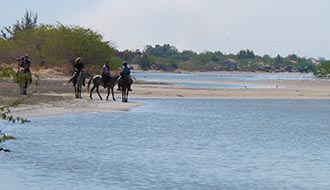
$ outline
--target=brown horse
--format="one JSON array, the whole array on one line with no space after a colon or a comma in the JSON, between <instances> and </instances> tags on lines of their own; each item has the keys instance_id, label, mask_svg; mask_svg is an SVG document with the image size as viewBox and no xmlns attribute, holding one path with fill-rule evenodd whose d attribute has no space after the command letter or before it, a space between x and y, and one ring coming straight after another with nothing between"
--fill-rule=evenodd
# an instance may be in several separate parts
<instances>
[{"instance_id":1,"label":"brown horse","mask_svg":"<svg viewBox=\"0 0 330 190\"><path fill-rule=\"evenodd\" d=\"M99 92L99 86L102 86L104 84L101 75L96 75L90 79L87 86L87 93L89 93L89 89L92 81L93 81L93 86L90 91L90 99L94 99L92 97L92 94L95 88L96 88L96 91L100 99L103 100L103 99ZM114 76L110 76L110 81L109 79L105 86L107 89L107 95L106 99L108 102L109 93L110 95L110 90L111 90L113 101L117 101L116 100L114 96L114 87L118 82L119 75L115 75Z\"/></svg>"}]
</instances>

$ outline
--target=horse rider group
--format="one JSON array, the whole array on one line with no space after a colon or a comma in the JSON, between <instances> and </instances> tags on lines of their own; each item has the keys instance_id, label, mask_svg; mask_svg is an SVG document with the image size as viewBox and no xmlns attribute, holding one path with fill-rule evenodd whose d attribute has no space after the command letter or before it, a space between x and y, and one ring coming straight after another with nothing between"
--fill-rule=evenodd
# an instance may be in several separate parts
<instances>
[{"instance_id":1,"label":"horse rider group","mask_svg":"<svg viewBox=\"0 0 330 190\"><path fill-rule=\"evenodd\" d=\"M25 55L16 60L18 61L17 68L18 69L17 76L20 71L21 71L25 74L29 74L30 79L29 79L31 84L32 82L32 75L30 69L31 64L31 60L29 59L28 54L25 54ZM68 82L72 82L74 85L76 82L80 72L84 69L84 65L82 62L81 57L77 57L74 62L75 62L74 67L74 73L72 77L70 78ZM129 80L129 85L130 83L129 89L131 92L131 85L133 82L130 75L131 70L130 69L127 64L127 62L123 62L123 65L120 72L121 77L120 78L118 84L118 89L119 91L121 87L120 84L120 80L122 80L123 76L126 76ZM102 68L102 76L103 86L106 87L106 84L111 80L110 69L109 65L107 62ZM83 81L83 86L85 86L85 78Z\"/></svg>"},{"instance_id":2,"label":"horse rider group","mask_svg":"<svg viewBox=\"0 0 330 190\"><path fill-rule=\"evenodd\" d=\"M76 83L76 81L81 70L82 71L84 67L80 57L75 58L74 72L73 76L70 78L69 82ZM108 62L102 66L102 80L104 88L106 87L107 83L111 80L110 69ZM124 62L120 72L121 74L126 76L129 78L130 84L129 90L132 91L131 89L131 85L133 82L132 78L131 80L130 71L131 73L129 66L128 68L127 62ZM118 84L118 88L120 91L120 81ZM83 86L85 86L85 80L83 80ZM120 78L119 81L121 80Z\"/></svg>"}]
</instances>

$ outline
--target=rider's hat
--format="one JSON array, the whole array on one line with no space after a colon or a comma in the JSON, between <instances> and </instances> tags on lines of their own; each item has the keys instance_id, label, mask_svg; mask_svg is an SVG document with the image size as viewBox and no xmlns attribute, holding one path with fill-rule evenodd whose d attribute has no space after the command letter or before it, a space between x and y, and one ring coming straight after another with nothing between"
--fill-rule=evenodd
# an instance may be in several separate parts
<instances>
[{"instance_id":1,"label":"rider's hat","mask_svg":"<svg viewBox=\"0 0 330 190\"><path fill-rule=\"evenodd\" d=\"M82 58L78 57L75 59L75 63L77 63L81 61L81 59Z\"/></svg>"},{"instance_id":2,"label":"rider's hat","mask_svg":"<svg viewBox=\"0 0 330 190\"><path fill-rule=\"evenodd\" d=\"M123 62L123 66L127 66L127 62Z\"/></svg>"}]
</instances>

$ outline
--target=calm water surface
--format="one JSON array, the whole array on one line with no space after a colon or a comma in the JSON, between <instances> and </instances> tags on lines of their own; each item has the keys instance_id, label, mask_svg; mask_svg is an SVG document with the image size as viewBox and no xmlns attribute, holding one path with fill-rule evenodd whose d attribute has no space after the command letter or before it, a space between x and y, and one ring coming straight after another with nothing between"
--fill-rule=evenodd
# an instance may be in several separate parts
<instances>
[{"instance_id":1,"label":"calm water surface","mask_svg":"<svg viewBox=\"0 0 330 190\"><path fill-rule=\"evenodd\" d=\"M248 73L219 73L215 72L191 73L148 73L150 72L134 73L133 71L132 76L140 80L155 82L166 82L174 85L193 88L236 88L254 88L252 89L261 88L276 88L276 86L255 85L247 84L243 84L246 82L256 81L260 82L265 81L290 80L318 80L310 73ZM239 84L231 83L229 82L236 82L240 81L244 83Z\"/></svg>"},{"instance_id":2,"label":"calm water surface","mask_svg":"<svg viewBox=\"0 0 330 190\"><path fill-rule=\"evenodd\" d=\"M122 113L98 113L58 116L42 118L33 118L31 124L10 126L6 128L8 134L16 136L18 140L5 143L6 147L11 149L12 153L0 153L0 190L22 189L27 190L49 189L53 190L72 189L82 190L99 189L225 189L243 190L248 189L272 190L283 189L330 189L330 100L239 100L233 99L223 100L189 99L137 99L150 104Z\"/></svg>"}]
</instances>

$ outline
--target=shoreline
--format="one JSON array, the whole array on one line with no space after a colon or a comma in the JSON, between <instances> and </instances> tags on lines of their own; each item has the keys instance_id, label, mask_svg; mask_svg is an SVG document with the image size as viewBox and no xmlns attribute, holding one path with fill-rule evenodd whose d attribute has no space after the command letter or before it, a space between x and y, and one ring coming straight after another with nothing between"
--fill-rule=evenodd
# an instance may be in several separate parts
<instances>
[{"instance_id":1,"label":"shoreline","mask_svg":"<svg viewBox=\"0 0 330 190\"><path fill-rule=\"evenodd\" d=\"M206 99L330 99L330 82L326 80L281 80L259 81L206 81L215 84L232 84L266 86L270 88L196 88L179 86L164 82L150 82L136 79L132 87L133 91L129 93L129 99L128 103L121 103L121 93L115 89L115 98L118 100L114 102L110 97L110 101L99 100L96 92L93 93L93 100L90 100L85 88L83 86L82 99L74 99L73 86L66 83L68 76L60 75L54 75L44 72L40 77L39 86L31 85L28 92L31 96L15 109L11 109L13 115L29 118L34 117L41 117L55 115L71 114L95 112L115 112L128 111L136 107L147 104L147 102L134 102L134 99L145 98L143 99L154 98L181 98L185 99L189 98ZM0 89L7 89L0 91L0 105L5 105L25 96L18 95L19 93L18 85L12 81L0 80ZM106 95L106 90L102 86L99 91L104 99ZM175 82L182 82L179 79Z\"/></svg>"},{"instance_id":2,"label":"shoreline","mask_svg":"<svg viewBox=\"0 0 330 190\"><path fill-rule=\"evenodd\" d=\"M26 118L45 117L62 115L71 114L94 113L102 113L121 112L125 112L137 107L145 105L146 103L132 101L124 104L124 103L117 101L108 101L94 100L80 99L76 99L72 101L67 101L55 102L46 104L28 105L21 106L16 108L12 110L12 114L16 116L18 115L21 117Z\"/></svg>"}]
</instances>

